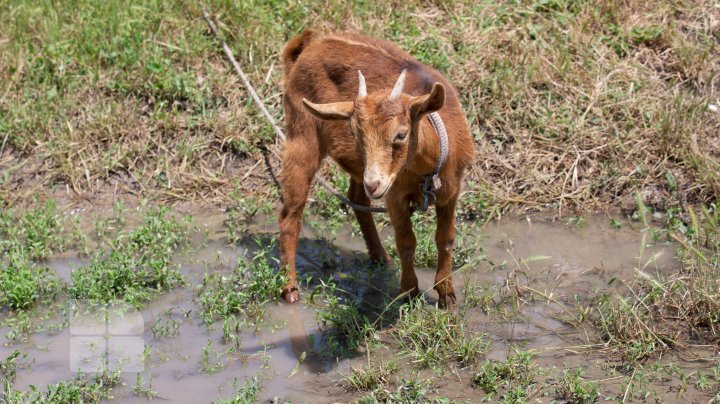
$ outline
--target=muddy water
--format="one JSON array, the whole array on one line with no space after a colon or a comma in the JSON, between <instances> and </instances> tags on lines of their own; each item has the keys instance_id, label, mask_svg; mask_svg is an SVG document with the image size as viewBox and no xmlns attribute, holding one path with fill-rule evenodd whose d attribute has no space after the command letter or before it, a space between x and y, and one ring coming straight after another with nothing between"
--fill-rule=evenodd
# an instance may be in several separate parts
<instances>
[{"instance_id":1,"label":"muddy water","mask_svg":"<svg viewBox=\"0 0 720 404\"><path fill-rule=\"evenodd\" d=\"M487 333L493 345L487 358L504 359L514 348L533 349L541 366L586 366L599 359L590 354L599 340L589 325L570 326L572 312L599 291L620 290L624 281L631 281L639 268L650 273L670 271L677 266L674 245L649 242L640 231L627 224L620 229L612 229L606 216L590 218L582 227L530 218L508 219L471 230L482 235L478 252L486 258L462 269L455 277L462 308L465 282L477 289L489 290L497 310L493 315L479 309L470 309L466 314L473 331ZM145 326L142 338L149 352L141 374L147 386L157 392L156 401L199 403L232 396L234 379L240 383L253 375L263 381L262 400L276 398L297 402L330 402L351 400L353 396L337 386L335 382L353 366L361 366L365 358L326 360L310 353L319 347L321 337L314 308L305 304L291 306L271 302L264 324L257 330L243 331L239 352L227 353L229 346L221 343L222 324L209 327L199 318L196 288L205 272L228 271L240 256L253 253L253 236L237 247L226 246L221 214L195 218L201 229L191 242L198 247L176 257L189 284L157 298L141 312ZM378 302L397 293L397 273L391 269L379 276L366 264L361 237L352 237L349 228L339 232L331 244L309 227L304 229L299 254L299 271L320 280L335 276L338 283L360 300ZM31 364L18 370L15 389L26 389L30 384L43 385L74 377L75 373L69 368L68 349L71 337L69 328L52 335L45 333L34 334L28 343L0 347L0 359L19 349L30 356L23 362ZM439 393L455 399L469 399L478 395L465 378L438 382ZM112 401L144 402L153 400L138 397L132 390L137 374L126 373L123 386L115 387ZM64 280L70 281L70 272L84 263L73 257L63 257L47 262ZM169 320L180 323L176 335L154 338L152 326ZM418 269L421 290L431 290L434 277L433 269ZM271 221L250 227L249 234L267 234L277 231ZM203 348L210 343L208 367L204 365ZM590 370L590 377L604 378L607 374ZM507 312L510 301L515 301L516 310Z\"/></svg>"},{"instance_id":2,"label":"muddy water","mask_svg":"<svg viewBox=\"0 0 720 404\"><path fill-rule=\"evenodd\" d=\"M520 313L516 319L494 324L479 315L478 320L497 341L496 350L489 356L504 356L507 346L521 345L526 349L545 349L573 343L580 345L590 343L586 335L569 328L566 322L572 320L572 315L563 308L575 308L579 302L587 304L598 291L628 292L622 281L630 281L636 277L638 269L650 274L667 273L677 268L676 246L669 243L651 243L650 237L627 224L619 229L612 229L606 216L591 217L582 227L565 223L523 218L488 224L483 228L484 246L488 261L465 274L474 285L493 286L511 300L516 298L520 303ZM433 280L431 271L423 271L423 278L429 286Z\"/></svg>"}]
</instances>

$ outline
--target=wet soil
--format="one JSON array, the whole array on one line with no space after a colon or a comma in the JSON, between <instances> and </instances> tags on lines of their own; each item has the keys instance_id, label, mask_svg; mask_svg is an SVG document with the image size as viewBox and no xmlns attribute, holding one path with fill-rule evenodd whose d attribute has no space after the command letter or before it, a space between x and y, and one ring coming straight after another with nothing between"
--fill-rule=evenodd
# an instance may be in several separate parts
<instances>
[{"instance_id":1,"label":"wet soil","mask_svg":"<svg viewBox=\"0 0 720 404\"><path fill-rule=\"evenodd\" d=\"M466 229L480 236L474 254L482 258L454 274L460 300L457 310L464 316L472 332L487 334L491 346L485 358L502 360L518 348L536 353L533 362L545 371L538 377L552 386L566 368L583 367L587 379L599 381L602 397L619 399L628 393L627 382L629 375L605 349L595 327L588 321L577 321L578 309L590 304L599 293L624 293L639 269L648 273L667 273L677 268L675 245L651 241L630 221L618 229L612 228L607 215L588 218L582 226L530 217L512 218ZM145 325L141 336L149 352L141 376L158 395L153 399L138 397L133 391L136 373L124 373L124 385L114 388L112 401L127 402L163 401L194 404L232 396L234 380L240 384L254 375L262 380L261 399L319 403L352 401L365 393L345 391L337 381L353 367L362 367L369 359L361 354L356 358L328 359L312 353L321 348L322 338L316 318L316 307L306 300L295 306L270 302L264 323L257 329L243 331L238 352L228 352L229 346L221 342L222 323L209 327L200 317L196 288L205 273L229 271L240 257L252 254L255 237L271 237L277 230L272 219L258 220L248 228L247 240L229 247L223 225L225 214L212 213L194 216L193 222L198 229L187 250L176 255L188 284L161 296L140 311ZM329 241L310 226L304 227L299 256L299 272L319 280L334 276L342 286L371 307L398 293L397 270L390 268L379 274L367 264L362 239L348 225ZM17 374L14 389L26 389L31 385L42 386L76 376L69 365L68 352L71 334L67 326L54 333L34 333L27 343L0 345L0 359L17 349L28 354ZM471 386L472 369L455 369L440 376L432 370L415 371L410 365L399 371L433 380L435 395L474 402L484 395ZM713 353L704 349L686 349L663 361L679 363L688 373L708 366L702 359ZM671 379L648 382L643 387L661 401L676 401L681 382ZM85 259L68 253L48 260L47 265L69 283L71 270L84 264ZM475 295L486 293L491 297L485 307L468 307L465 303L466 286ZM389 345L375 354L380 358L403 357L385 331L393 329L391 324L382 332ZM153 336L153 324L175 321L180 325L170 336ZM434 269L419 268L420 290L433 290ZM686 401L708 400L708 394L689 388L683 396ZM205 362L203 350L210 342L209 360ZM554 396L542 397L539 392L536 398L549 403ZM428 300L432 301L435 292L428 292ZM8 333L8 328L0 328L0 334Z\"/></svg>"}]
</instances>

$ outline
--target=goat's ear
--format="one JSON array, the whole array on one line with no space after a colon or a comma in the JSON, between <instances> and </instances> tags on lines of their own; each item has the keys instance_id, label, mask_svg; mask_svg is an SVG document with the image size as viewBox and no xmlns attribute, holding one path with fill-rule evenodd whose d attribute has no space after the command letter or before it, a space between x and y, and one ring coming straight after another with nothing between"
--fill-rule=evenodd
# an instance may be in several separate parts
<instances>
[{"instance_id":1,"label":"goat's ear","mask_svg":"<svg viewBox=\"0 0 720 404\"><path fill-rule=\"evenodd\" d=\"M329 120L342 120L350 119L354 109L354 104L352 101L321 104L316 104L311 102L304 98L302 99L303 103L305 106L311 113L319 118Z\"/></svg>"},{"instance_id":2,"label":"goat's ear","mask_svg":"<svg viewBox=\"0 0 720 404\"><path fill-rule=\"evenodd\" d=\"M442 108L445 102L445 89L443 85L439 83L434 83L430 93L422 96L416 97L412 102L410 108L412 118L418 118L424 114L436 111Z\"/></svg>"}]
</instances>

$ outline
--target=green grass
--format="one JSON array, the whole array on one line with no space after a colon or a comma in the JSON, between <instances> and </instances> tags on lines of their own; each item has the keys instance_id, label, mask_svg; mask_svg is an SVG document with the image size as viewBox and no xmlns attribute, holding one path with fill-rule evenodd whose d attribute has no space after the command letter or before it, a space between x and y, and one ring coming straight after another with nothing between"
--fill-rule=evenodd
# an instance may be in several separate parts
<instances>
[{"instance_id":1,"label":"green grass","mask_svg":"<svg viewBox=\"0 0 720 404\"><path fill-rule=\"evenodd\" d=\"M43 388L31 385L27 391L14 390L11 383L5 383L3 390L4 402L11 404L38 403L38 404L65 403L99 403L110 396L113 387L121 382L120 372L104 373L94 378L90 378L79 375L74 379L62 381L55 384L48 385Z\"/></svg>"},{"instance_id":2,"label":"green grass","mask_svg":"<svg viewBox=\"0 0 720 404\"><path fill-rule=\"evenodd\" d=\"M581 368L574 371L567 369L563 369L563 378L557 392L560 396L569 402L574 403L594 403L598 402L600 397L598 383L586 381L583 377L583 372Z\"/></svg>"},{"instance_id":3,"label":"green grass","mask_svg":"<svg viewBox=\"0 0 720 404\"><path fill-rule=\"evenodd\" d=\"M385 363L381 363L376 366L369 366L366 368L351 368L352 373L346 376L341 380L341 384L347 389L361 391L374 390L386 386L389 382L389 377L398 370L400 365L397 361L392 360Z\"/></svg>"},{"instance_id":4,"label":"green grass","mask_svg":"<svg viewBox=\"0 0 720 404\"><path fill-rule=\"evenodd\" d=\"M214 404L251 404L257 402L259 392L262 387L260 378L253 377L245 380L242 385L238 385L237 380L235 380L235 390L231 399L213 401Z\"/></svg>"},{"instance_id":5,"label":"green grass","mask_svg":"<svg viewBox=\"0 0 720 404\"><path fill-rule=\"evenodd\" d=\"M66 242L63 236L65 219L59 214L54 200L48 200L42 203L36 201L24 209L8 207L0 198L0 252L8 252L14 249L24 250L27 257L33 260L42 260L53 254L63 252Z\"/></svg>"},{"instance_id":6,"label":"green grass","mask_svg":"<svg viewBox=\"0 0 720 404\"><path fill-rule=\"evenodd\" d=\"M482 334L475 335L466 329L466 324L460 317L453 312L426 305L421 302L413 302L401 307L398 319L395 325L394 334L403 352L410 358L411 362L420 367L431 368L441 373L448 362L456 362L462 365L470 365L475 363L488 348L488 343Z\"/></svg>"},{"instance_id":7,"label":"green grass","mask_svg":"<svg viewBox=\"0 0 720 404\"><path fill-rule=\"evenodd\" d=\"M240 314L257 325L262 321L266 308L266 303L281 297L281 290L285 283L284 278L277 270L275 259L269 255L273 246L263 246L262 241L258 238L258 249L251 260L242 256L229 274L220 272L205 274L202 282L198 289L198 299L203 307L203 316L208 323L221 319Z\"/></svg>"},{"instance_id":8,"label":"green grass","mask_svg":"<svg viewBox=\"0 0 720 404\"><path fill-rule=\"evenodd\" d=\"M666 275L653 269L653 257L643 256L643 245L640 251L641 260L638 264L639 275L634 281L625 284L629 290L627 294L600 295L595 306L595 321L608 345L618 350L623 358L631 364L647 358L656 356L669 349L696 339L715 341L720 333L720 286L716 281L720 275L720 240L717 235L720 228L720 215L716 204L701 208L699 215L692 207L686 212L690 223L686 225L677 219L677 213L669 212L666 216L666 227L655 231L649 224L649 210L640 202L639 219L644 226L646 235L642 242L659 242L669 237L680 244L678 252L680 267L678 271ZM687 334L690 329L693 336Z\"/></svg>"},{"instance_id":9,"label":"green grass","mask_svg":"<svg viewBox=\"0 0 720 404\"><path fill-rule=\"evenodd\" d=\"M109 252L97 252L91 263L74 270L72 274L72 285L68 288L72 298L105 303L114 300L122 300L134 306L139 307L160 293L183 284L184 280L177 265L173 262L172 255L187 237L187 224L168 215L167 209L161 207L147 212L141 225L127 234L121 232L113 241Z\"/></svg>"},{"instance_id":10,"label":"green grass","mask_svg":"<svg viewBox=\"0 0 720 404\"><path fill-rule=\"evenodd\" d=\"M362 397L357 401L360 403L396 402L407 403L449 403L452 401L441 398L431 398L427 396L433 392L432 384L426 380L422 381L416 380L400 380L397 386L393 389L383 389L379 388Z\"/></svg>"},{"instance_id":11,"label":"green grass","mask_svg":"<svg viewBox=\"0 0 720 404\"><path fill-rule=\"evenodd\" d=\"M63 283L52 273L36 261L45 259L55 252L61 252L65 244L63 230L63 220L58 213L54 202L36 203L24 210L8 208L0 201L0 307L6 306L12 310L27 310L38 304L51 302L64 288Z\"/></svg>"},{"instance_id":12,"label":"green grass","mask_svg":"<svg viewBox=\"0 0 720 404\"><path fill-rule=\"evenodd\" d=\"M323 300L317 311L317 320L323 335L322 347L320 354L327 357L346 357L356 355L361 346L371 344L376 329L365 314L361 313L359 305L356 301L349 297L347 292L339 289L332 279L321 283L320 287L313 293L313 299L316 293L320 292Z\"/></svg>"},{"instance_id":13,"label":"green grass","mask_svg":"<svg viewBox=\"0 0 720 404\"><path fill-rule=\"evenodd\" d=\"M39 267L29 259L26 252L21 247L7 252L6 259L8 263L4 266L0 265L0 307L6 306L13 310L26 310L38 304L46 303L53 300L62 290L63 286L60 280L46 268Z\"/></svg>"},{"instance_id":14,"label":"green grass","mask_svg":"<svg viewBox=\"0 0 720 404\"><path fill-rule=\"evenodd\" d=\"M479 367L473 378L474 385L482 389L484 392L492 397L504 390L505 394L500 396L504 402L510 402L521 401L527 394L527 388L533 383L538 373L538 369L532 362L532 353L519 351L509 356L505 361L487 361Z\"/></svg>"}]
</instances>

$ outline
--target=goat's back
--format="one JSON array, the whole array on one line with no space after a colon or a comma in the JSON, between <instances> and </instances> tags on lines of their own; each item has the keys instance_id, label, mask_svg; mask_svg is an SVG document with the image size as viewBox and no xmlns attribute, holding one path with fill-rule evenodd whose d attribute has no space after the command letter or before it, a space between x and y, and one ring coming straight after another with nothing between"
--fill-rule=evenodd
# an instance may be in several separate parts
<instances>
[{"instance_id":1,"label":"goat's back","mask_svg":"<svg viewBox=\"0 0 720 404\"><path fill-rule=\"evenodd\" d=\"M454 88L438 71L422 64L397 46L389 42L353 33L320 33L310 28L298 36L290 39L283 52L283 60L285 67L285 90L292 97L307 98L319 103L353 100L357 96L358 86L358 75L356 71L361 70L366 79L368 92L391 89L403 69L407 69L408 73L404 92L413 95L420 95L429 93L434 82L441 82L447 88L446 107L459 106Z\"/></svg>"}]
</instances>

